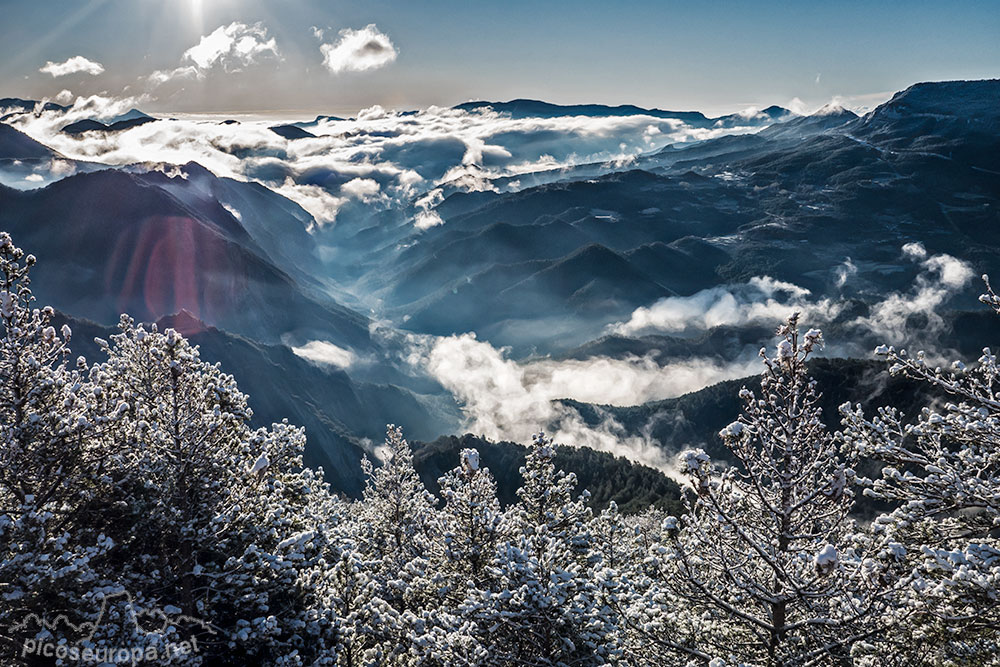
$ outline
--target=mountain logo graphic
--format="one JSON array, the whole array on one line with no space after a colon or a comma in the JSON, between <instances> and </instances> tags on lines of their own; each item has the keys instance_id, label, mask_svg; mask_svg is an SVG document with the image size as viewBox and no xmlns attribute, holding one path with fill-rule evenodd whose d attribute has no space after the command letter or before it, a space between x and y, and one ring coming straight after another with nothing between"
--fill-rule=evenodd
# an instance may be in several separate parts
<instances>
[{"instance_id":1,"label":"mountain logo graphic","mask_svg":"<svg viewBox=\"0 0 1000 667\"><path fill-rule=\"evenodd\" d=\"M117 600L123 600L128 623L133 625L138 635L163 634L172 626L184 625L195 626L212 635L216 635L216 630L210 623L198 618L178 613L171 613L171 607L162 608L156 607L146 609L138 605L128 591L106 595L102 598L100 610L94 620L75 624L64 614L59 614L51 620L32 613L19 622L9 627L12 632L29 631L34 626L38 631L47 630L58 636L60 632L78 636L77 643L86 643L91 641L100 627L105 623L109 615L109 606Z\"/></svg>"}]
</instances>

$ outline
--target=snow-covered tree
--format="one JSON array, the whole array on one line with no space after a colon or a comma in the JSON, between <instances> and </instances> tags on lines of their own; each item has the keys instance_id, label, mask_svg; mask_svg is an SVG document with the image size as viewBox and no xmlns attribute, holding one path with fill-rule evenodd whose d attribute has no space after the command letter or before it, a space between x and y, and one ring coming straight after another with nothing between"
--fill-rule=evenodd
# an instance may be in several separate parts
<instances>
[{"instance_id":1,"label":"snow-covered tree","mask_svg":"<svg viewBox=\"0 0 1000 667\"><path fill-rule=\"evenodd\" d=\"M58 333L52 323L53 309L35 307L28 274L36 259L15 246L7 233L0 233L0 321L3 336L0 340L0 627L9 630L0 636L12 642L34 636L40 629L37 619L62 614L71 622L80 623L81 596L98 580L91 561L105 553L111 542L99 532L80 528L95 497L94 476L99 453L88 442L105 423L117 416L117 410L102 411L101 402L82 381L80 370L68 367L70 329L64 325Z\"/></svg>"},{"instance_id":2,"label":"snow-covered tree","mask_svg":"<svg viewBox=\"0 0 1000 667\"><path fill-rule=\"evenodd\" d=\"M465 449L460 453L461 465L439 478L440 492L444 505L438 513L440 548L436 565L445 573L448 599L456 602L462 600L469 586L488 588L487 568L495 557L497 544L500 540L503 514L497 495L496 485L488 468L480 468L479 452L474 449Z\"/></svg>"},{"instance_id":3,"label":"snow-covered tree","mask_svg":"<svg viewBox=\"0 0 1000 667\"><path fill-rule=\"evenodd\" d=\"M894 407L881 407L872 418L865 415L860 405L842 405L845 445L854 452L884 464L880 478L862 480L866 494L896 505L896 509L878 518L874 525L887 551L907 566L909 587L896 612L898 620L891 652L921 651L921 659L929 664L986 664L1000 649L1000 539L996 538L1000 525L1000 367L995 354L987 347L972 367L957 361L948 370L931 364L923 351L912 357L904 350L881 346L875 352L889 362L891 374L911 377L946 398L910 420ZM988 292L979 298L1000 315L1000 301L984 275Z\"/></svg>"},{"instance_id":4,"label":"snow-covered tree","mask_svg":"<svg viewBox=\"0 0 1000 667\"><path fill-rule=\"evenodd\" d=\"M376 469L367 458L363 463L363 470L367 478L362 501L358 506L359 547L363 553L380 558L385 575L399 574L410 561L426 558L430 553L435 501L433 496L427 491L414 468L412 452L400 428L390 424L387 428L384 464Z\"/></svg>"},{"instance_id":5,"label":"snow-covered tree","mask_svg":"<svg viewBox=\"0 0 1000 667\"><path fill-rule=\"evenodd\" d=\"M446 589L444 575L433 567L432 561L438 534L434 496L427 491L414 467L411 449L400 428L389 424L385 441L383 465L376 468L366 458L362 467L368 478L362 499L353 505L351 534L356 543L358 561L366 563L366 576L373 578L378 606L384 603L390 608L379 612L383 620L370 644L369 654L378 656L380 662L400 663L428 656L444 639L445 629L452 621L439 618Z\"/></svg>"},{"instance_id":6,"label":"snow-covered tree","mask_svg":"<svg viewBox=\"0 0 1000 667\"><path fill-rule=\"evenodd\" d=\"M174 330L145 329L123 315L119 334L101 343L108 360L90 369L89 387L119 409L120 418L96 440L106 456L101 465L103 504L100 518L116 545L104 566L109 586L102 592L127 591L141 608L169 608L212 625L210 629L198 623L177 629L198 636L203 656L222 655L275 662L304 648L309 633L302 615L308 593L301 590L300 573L305 563L323 556L322 548L315 546L317 526L330 519L315 515L316 498L329 492L313 470L301 471L304 432L285 423L255 430L248 425L252 414L232 377L200 359L199 351ZM101 628L94 642L112 645L135 645L135 626L126 624Z\"/></svg>"},{"instance_id":7,"label":"snow-covered tree","mask_svg":"<svg viewBox=\"0 0 1000 667\"><path fill-rule=\"evenodd\" d=\"M508 536L499 546L490 569L494 588L466 600L463 611L466 617L475 617L481 633L487 637L491 660L501 664L534 665L573 665L602 664L619 656L614 612L604 604L593 570L600 563L600 556L593 551L589 526L592 516L582 497L574 499L575 475L557 470L553 462L555 451L552 440L538 433L521 472L524 483L518 491L519 502L507 510L502 531Z\"/></svg>"},{"instance_id":8,"label":"snow-covered tree","mask_svg":"<svg viewBox=\"0 0 1000 667\"><path fill-rule=\"evenodd\" d=\"M687 513L677 521L666 521L667 542L652 550L652 562L660 568L666 630L684 628L692 634L651 637L659 646L681 658L722 660L724 664L785 665L826 665L847 659L853 644L875 633L882 610L883 588L877 563L864 557L865 540L854 536L855 529L848 516L853 504L851 466L838 455L837 444L821 420L820 394L807 372L806 360L823 339L816 329L800 335L797 314L778 330L780 340L774 357L761 350L764 365L759 396L745 387L739 393L744 402L743 414L720 434L732 457L732 466L715 466L702 450L689 450L681 455L681 467L693 482L686 499ZM673 619L679 612L695 619ZM669 607L682 600L682 609Z\"/></svg>"}]
</instances>

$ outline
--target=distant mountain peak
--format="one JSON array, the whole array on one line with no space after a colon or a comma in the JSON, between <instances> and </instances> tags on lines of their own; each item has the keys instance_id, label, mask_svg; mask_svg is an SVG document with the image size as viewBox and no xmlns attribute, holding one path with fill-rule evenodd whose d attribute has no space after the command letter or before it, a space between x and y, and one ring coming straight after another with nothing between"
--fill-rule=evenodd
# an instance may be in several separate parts
<instances>
[{"instance_id":1,"label":"distant mountain peak","mask_svg":"<svg viewBox=\"0 0 1000 667\"><path fill-rule=\"evenodd\" d=\"M111 119L108 123L110 125L124 121L131 121L141 119L146 119L155 120L155 118L135 108L132 108L127 112Z\"/></svg>"},{"instance_id":2,"label":"distant mountain peak","mask_svg":"<svg viewBox=\"0 0 1000 667\"><path fill-rule=\"evenodd\" d=\"M291 140L307 138L315 138L316 135L294 124L286 124L284 125L278 125L269 127L270 130L276 134L286 139Z\"/></svg>"},{"instance_id":3,"label":"distant mountain peak","mask_svg":"<svg viewBox=\"0 0 1000 667\"><path fill-rule=\"evenodd\" d=\"M159 318L156 323L160 331L170 328L185 336L190 336L211 329L215 329L214 327L210 327L202 320L185 308L181 308L178 312Z\"/></svg>"},{"instance_id":4,"label":"distant mountain peak","mask_svg":"<svg viewBox=\"0 0 1000 667\"><path fill-rule=\"evenodd\" d=\"M1000 122L1000 78L987 80L966 80L917 83L897 93L888 101L879 106L868 115L874 117L888 115L918 115L944 117L958 117L983 122L995 123Z\"/></svg>"},{"instance_id":5,"label":"distant mountain peak","mask_svg":"<svg viewBox=\"0 0 1000 667\"><path fill-rule=\"evenodd\" d=\"M853 118L858 118L857 114L836 102L830 102L813 112L810 116L815 117L843 116Z\"/></svg>"}]
</instances>

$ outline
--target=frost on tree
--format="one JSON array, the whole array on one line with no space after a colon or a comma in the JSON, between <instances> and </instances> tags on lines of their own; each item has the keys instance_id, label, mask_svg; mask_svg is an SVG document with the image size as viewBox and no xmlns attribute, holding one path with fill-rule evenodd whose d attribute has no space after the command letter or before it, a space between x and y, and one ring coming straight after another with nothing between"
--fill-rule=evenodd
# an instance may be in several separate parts
<instances>
[{"instance_id":1,"label":"frost on tree","mask_svg":"<svg viewBox=\"0 0 1000 667\"><path fill-rule=\"evenodd\" d=\"M551 439L538 433L520 473L524 481L518 492L519 501L508 509L502 526L507 538L499 544L491 568L495 581L492 588L467 604L474 608L479 631L489 638L490 658L504 664L548 665L569 664L600 664L619 656L614 614L602 601L601 590L592 570L601 558L593 551L590 529L591 513L584 503L585 497L574 498L575 475L557 470L554 464L555 447Z\"/></svg>"},{"instance_id":2,"label":"frost on tree","mask_svg":"<svg viewBox=\"0 0 1000 667\"><path fill-rule=\"evenodd\" d=\"M80 370L68 366L70 329L64 325L59 332L51 323L55 312L49 307L37 308L29 286L29 272L36 259L14 246L9 235L0 232L0 317L3 337L0 341L0 601L1 648L9 648L38 628L9 629L45 608L64 609L74 623L83 619L75 612L85 606L83 597L100 579L90 560L103 556L111 544L105 535L82 524L98 493L94 479L101 453L89 440L119 414L117 410L103 411L104 402L84 381Z\"/></svg>"},{"instance_id":3,"label":"frost on tree","mask_svg":"<svg viewBox=\"0 0 1000 667\"><path fill-rule=\"evenodd\" d=\"M201 358L198 348L175 332L122 319L118 334L100 342L103 361L70 363L70 329L53 325L53 310L36 307L27 282L33 260L0 233L0 649L13 653L22 639L79 640L19 621L61 610L77 626L106 604L109 615L86 644L93 647L157 645L196 636L201 650L185 664L346 665L682 665L686 667L848 665L863 667L997 664L1000 491L1000 367L989 348L972 367L935 368L927 357L881 347L893 373L907 374L947 397L911 420L889 406L868 417L856 404L842 406L843 431L832 435L822 423L817 389L805 364L822 339L817 330L800 333L796 317L780 329L776 352L765 357L760 393L742 389L743 413L720 433L730 456L714 463L703 450L685 451L679 462L691 481L683 517L652 510L624 516L614 504L594 517L585 491L577 496L575 476L557 470L553 441L539 434L526 457L517 503L502 509L495 481L475 450L464 450L434 496L423 486L401 429L388 427L382 465L364 462L367 483L361 500L337 498L316 471L302 468L303 432L285 422L255 429L246 399L231 376ZM893 509L869 524L852 521L855 485ZM153 633L129 620L132 605L185 617ZM883 466L877 479L855 478L857 458ZM1000 299L990 288L982 299L1000 314Z\"/></svg>"},{"instance_id":4,"label":"frost on tree","mask_svg":"<svg viewBox=\"0 0 1000 667\"><path fill-rule=\"evenodd\" d=\"M461 464L440 478L441 496L444 502L438 515L440 541L443 548L440 554L438 566L447 576L447 597L457 602L465 598L468 587L487 587L490 579L487 569L494 557L501 536L503 515L497 495L496 484L488 468L480 468L478 451L473 448L461 451Z\"/></svg>"},{"instance_id":5,"label":"frost on tree","mask_svg":"<svg viewBox=\"0 0 1000 667\"><path fill-rule=\"evenodd\" d=\"M702 450L689 450L680 456L681 467L693 484L686 497L687 514L664 523L665 542L652 553L651 564L659 568L663 593L655 589L646 598L668 617L664 634L650 633L650 637L667 655L724 664L783 665L825 665L848 659L852 645L875 632L884 606L883 588L877 563L865 557L865 542L850 518L854 470L838 453L836 442L821 420L820 395L806 368L806 360L822 340L819 330L800 332L796 315L777 331L780 339L773 357L760 350L764 365L759 396L745 387L739 392L744 404L743 414L719 434L732 457L732 466L716 466Z\"/></svg>"},{"instance_id":6,"label":"frost on tree","mask_svg":"<svg viewBox=\"0 0 1000 667\"><path fill-rule=\"evenodd\" d=\"M1000 647L997 635L1000 622L998 582L1000 578L1000 387L1000 367L993 351L988 347L971 367L957 360L947 369L932 363L923 351L915 355L882 345L875 352L887 360L891 374L901 374L925 384L945 399L923 409L913 421L891 406L881 408L869 418L859 405L842 405L845 444L859 454L884 464L879 478L861 480L865 494L892 503L897 509L878 518L873 527L888 557L903 564L908 584L894 612L897 621L892 642L881 651L915 653L920 659L948 664L981 664L984 655L995 655ZM987 291L980 299L1000 315L1000 300L984 275Z\"/></svg>"},{"instance_id":7,"label":"frost on tree","mask_svg":"<svg viewBox=\"0 0 1000 667\"><path fill-rule=\"evenodd\" d=\"M122 417L98 439L113 454L104 465L105 518L117 547L109 556L116 573L113 581L134 595L144 607L176 607L187 617L219 619L215 633L193 628L203 646L223 645L231 654L274 658L304 643L296 618L273 614L275 609L296 608L298 572L303 560L317 555L311 551L315 519L309 516L309 496L324 490L312 471L300 472L304 433L286 423L255 430L248 425L252 414L233 377L200 359L199 351L173 329L144 328L123 315L119 332L110 342L99 341L108 359L90 370L89 382L112 402L123 406ZM123 642L121 637L107 637L108 642Z\"/></svg>"}]
</instances>

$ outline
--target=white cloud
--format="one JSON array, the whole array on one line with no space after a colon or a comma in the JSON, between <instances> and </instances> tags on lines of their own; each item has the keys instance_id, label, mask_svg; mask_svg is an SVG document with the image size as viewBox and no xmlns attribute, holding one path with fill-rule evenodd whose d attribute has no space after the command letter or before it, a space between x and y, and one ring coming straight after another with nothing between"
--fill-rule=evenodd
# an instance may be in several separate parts
<instances>
[{"instance_id":1,"label":"white cloud","mask_svg":"<svg viewBox=\"0 0 1000 667\"><path fill-rule=\"evenodd\" d=\"M64 89L57 94L54 98L55 101L61 104L69 104L73 99L73 95L71 91L67 89Z\"/></svg>"},{"instance_id":2,"label":"white cloud","mask_svg":"<svg viewBox=\"0 0 1000 667\"><path fill-rule=\"evenodd\" d=\"M414 218L414 227L421 230L425 230L440 225L444 224L444 220L436 211L430 210L420 210Z\"/></svg>"},{"instance_id":3,"label":"white cloud","mask_svg":"<svg viewBox=\"0 0 1000 667\"><path fill-rule=\"evenodd\" d=\"M240 211L234 207L228 204L224 203L222 204L226 211L230 213L232 216L238 220L242 220L242 215Z\"/></svg>"},{"instance_id":4,"label":"white cloud","mask_svg":"<svg viewBox=\"0 0 1000 667\"><path fill-rule=\"evenodd\" d=\"M306 128L318 137L290 143L267 129L271 122L243 119L239 125L219 125L220 118L165 119L112 134L68 135L60 131L66 124L85 118L109 119L150 99L142 96L118 98L95 96L77 99L68 113L44 112L24 114L8 121L34 138L73 159L117 165L160 162L180 165L194 160L220 176L260 182L299 203L322 224L359 211L358 201L372 210L415 205L412 224L420 230L444 223L436 207L451 192L498 189L495 179L548 169L550 176L508 180L500 189L510 191L539 182L539 178L558 179L560 170L595 162L622 167L640 153L655 150L663 145L743 131L748 128L695 129L675 120L641 116L600 118L576 117L517 119L491 111L472 112L432 107L407 116L378 106L360 112L355 119L319 122ZM151 84L208 76L192 63L183 63L176 70L150 75ZM229 55L215 57L223 48L206 49L200 59L222 70Z\"/></svg>"},{"instance_id":5,"label":"white cloud","mask_svg":"<svg viewBox=\"0 0 1000 667\"><path fill-rule=\"evenodd\" d=\"M396 59L398 52L388 36L378 30L375 24L371 24L358 30L350 29L340 30L338 42L320 45L324 66L334 73L362 71L384 67Z\"/></svg>"},{"instance_id":6,"label":"white cloud","mask_svg":"<svg viewBox=\"0 0 1000 667\"><path fill-rule=\"evenodd\" d=\"M198 44L185 51L181 60L192 63L202 72L220 63L228 70L235 67L251 65L259 57L265 54L278 56L278 50L274 37L268 39L267 30L261 23L250 25L239 22L233 22L226 26L221 26L208 35L202 37Z\"/></svg>"},{"instance_id":7,"label":"white cloud","mask_svg":"<svg viewBox=\"0 0 1000 667\"><path fill-rule=\"evenodd\" d=\"M217 67L221 67L225 72L234 72L256 63L263 57L276 57L280 55L274 37L268 37L268 29L261 23L249 24L233 22L227 25L220 26L211 33L201 37L199 43L184 52L181 59L181 65L172 70L156 70L146 78L149 83L156 86L175 80L203 79L208 72Z\"/></svg>"},{"instance_id":8,"label":"white cloud","mask_svg":"<svg viewBox=\"0 0 1000 667\"><path fill-rule=\"evenodd\" d=\"M560 360L546 359L518 362L508 358L505 351L479 340L471 334L438 338L411 336L414 346L410 361L425 370L453 394L460 403L467 419L465 427L490 438L527 442L533 432L544 429L562 444L588 447L617 454L671 473L671 452L665 452L647 435L627 436L620 424L608 417L596 426L586 424L576 411L560 403L556 399L572 399L600 405L634 405L687 393L724 380L743 377L759 371L759 359L750 358L730 363L712 359L688 359L660 366L650 357L633 357L618 359L599 357L582 360Z\"/></svg>"},{"instance_id":9,"label":"white cloud","mask_svg":"<svg viewBox=\"0 0 1000 667\"><path fill-rule=\"evenodd\" d=\"M712 287L686 297L669 297L659 300L651 306L637 308L628 321L610 326L610 330L621 335L639 335L657 332L681 332L691 330L706 330L721 326L737 326L752 323L782 321L795 312L801 312L805 319L816 321L834 318L842 307L825 298L816 302L809 301L810 291L798 286L764 276L752 278L747 284Z\"/></svg>"},{"instance_id":10,"label":"white cloud","mask_svg":"<svg viewBox=\"0 0 1000 667\"><path fill-rule=\"evenodd\" d=\"M835 269L836 277L836 284L838 288L844 287L849 279L858 273L858 268L851 258L847 257L844 262Z\"/></svg>"},{"instance_id":11,"label":"white cloud","mask_svg":"<svg viewBox=\"0 0 1000 667\"><path fill-rule=\"evenodd\" d=\"M155 87L173 80L181 80L186 79L191 80L199 78L201 75L200 71L194 66L182 66L171 70L156 70L147 77L147 81Z\"/></svg>"},{"instance_id":12,"label":"white cloud","mask_svg":"<svg viewBox=\"0 0 1000 667\"><path fill-rule=\"evenodd\" d=\"M379 194L381 189L378 182L369 178L355 178L342 185L340 189L341 193L346 195L366 202L370 202Z\"/></svg>"},{"instance_id":13,"label":"white cloud","mask_svg":"<svg viewBox=\"0 0 1000 667\"><path fill-rule=\"evenodd\" d=\"M315 185L303 185L297 184L289 177L281 186L272 186L271 189L297 203L312 216L321 225L330 224L334 222L340 209L346 202L345 198L335 196L322 187Z\"/></svg>"},{"instance_id":14,"label":"white cloud","mask_svg":"<svg viewBox=\"0 0 1000 667\"><path fill-rule=\"evenodd\" d=\"M888 295L883 301L872 306L868 316L856 318L854 324L868 329L879 337L882 342L893 344L912 343L933 337L945 327L945 322L939 311L942 305L968 283L974 276L974 271L968 263L946 254L928 256L924 246L918 243L910 243L903 246L904 255L921 261L922 273L917 276L914 286L908 293L897 292ZM915 332L908 325L912 316L921 316L919 330Z\"/></svg>"},{"instance_id":15,"label":"white cloud","mask_svg":"<svg viewBox=\"0 0 1000 667\"><path fill-rule=\"evenodd\" d=\"M82 56L74 56L61 63L57 63L49 61L38 71L49 74L55 77L59 77L77 73L84 73L96 76L106 71L102 64L88 59Z\"/></svg>"},{"instance_id":16,"label":"white cloud","mask_svg":"<svg viewBox=\"0 0 1000 667\"><path fill-rule=\"evenodd\" d=\"M927 252L923 244L919 242L910 242L903 245L902 250L903 254L908 257L918 259L922 259L927 256Z\"/></svg>"},{"instance_id":17,"label":"white cloud","mask_svg":"<svg viewBox=\"0 0 1000 667\"><path fill-rule=\"evenodd\" d=\"M290 348L296 355L310 361L343 369L351 367L356 362L356 355L349 350L326 341L313 340L302 346Z\"/></svg>"}]
</instances>

